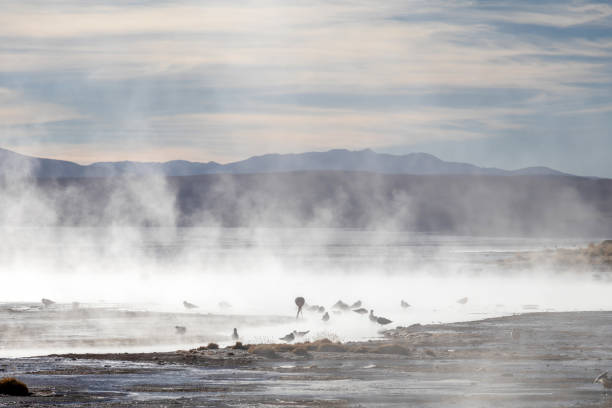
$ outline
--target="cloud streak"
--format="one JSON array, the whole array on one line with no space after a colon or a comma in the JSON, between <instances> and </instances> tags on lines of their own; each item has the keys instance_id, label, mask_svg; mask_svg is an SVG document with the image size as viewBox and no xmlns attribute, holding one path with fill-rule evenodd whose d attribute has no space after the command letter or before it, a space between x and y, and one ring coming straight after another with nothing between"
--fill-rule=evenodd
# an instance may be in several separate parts
<instances>
[{"instance_id":1,"label":"cloud streak","mask_svg":"<svg viewBox=\"0 0 612 408\"><path fill-rule=\"evenodd\" d=\"M0 87L32 105L13 114L11 101L0 98L0 115L12 117L0 126L0 145L27 153L66 158L82 162L91 159L95 150L104 151L102 160L143 158L143 151L155 158L176 159L171 154L186 152L190 160L233 160L255 154L339 147L406 151L427 141L455 142L507 138L538 128L543 141L559 130L553 120L560 115L584 117L598 111L600 118L587 129L596 136L606 134L612 123L609 105L612 51L612 6L602 2L452 2L390 1L374 7L370 2L287 1L239 2L146 1L108 6L101 3L25 1L0 7ZM526 165L547 165L543 157L526 155ZM612 165L601 163L596 174L612 176ZM487 156L466 154L462 159L483 164ZM530 149L517 138L516 149L526 152ZM123 146L114 153L111 147L120 139ZM596 148L612 148L611 142Z\"/></svg>"}]
</instances>

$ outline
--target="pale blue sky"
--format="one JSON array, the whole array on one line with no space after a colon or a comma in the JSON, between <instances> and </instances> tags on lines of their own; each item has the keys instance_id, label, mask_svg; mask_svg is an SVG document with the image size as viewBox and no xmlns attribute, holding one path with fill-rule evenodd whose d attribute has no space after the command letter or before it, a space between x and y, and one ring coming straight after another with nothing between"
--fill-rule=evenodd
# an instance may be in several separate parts
<instances>
[{"instance_id":1,"label":"pale blue sky","mask_svg":"<svg viewBox=\"0 0 612 408\"><path fill-rule=\"evenodd\" d=\"M164 1L0 0L0 146L28 154L86 162L114 160L183 160L227 162L270 152L300 152L335 148L364 149L393 153L425 151L445 159L510 169L540 164L576 174L612 177L612 5L603 1L361 1L288 0L278 1Z\"/></svg>"}]
</instances>

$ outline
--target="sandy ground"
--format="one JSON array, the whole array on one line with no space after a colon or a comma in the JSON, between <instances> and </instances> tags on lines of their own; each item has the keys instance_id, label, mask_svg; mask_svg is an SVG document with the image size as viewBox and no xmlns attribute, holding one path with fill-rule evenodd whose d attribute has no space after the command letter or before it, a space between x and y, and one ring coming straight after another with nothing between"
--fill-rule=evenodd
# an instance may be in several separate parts
<instances>
[{"instance_id":1,"label":"sandy ground","mask_svg":"<svg viewBox=\"0 0 612 408\"><path fill-rule=\"evenodd\" d=\"M0 375L17 377L29 385L33 395L28 397L0 396L0 407L58 407L65 406L110 407L144 406L149 407L280 407L375 407L382 406L461 407L612 407L612 396L608 397L600 385L591 383L594 377L612 367L612 312L569 313L534 313L463 323L398 328L387 332L385 340L331 346L305 352L279 351L270 356L232 349L179 351L167 353L144 353L76 354L0 360ZM512 329L521 334L519 339L511 337Z\"/></svg>"}]
</instances>

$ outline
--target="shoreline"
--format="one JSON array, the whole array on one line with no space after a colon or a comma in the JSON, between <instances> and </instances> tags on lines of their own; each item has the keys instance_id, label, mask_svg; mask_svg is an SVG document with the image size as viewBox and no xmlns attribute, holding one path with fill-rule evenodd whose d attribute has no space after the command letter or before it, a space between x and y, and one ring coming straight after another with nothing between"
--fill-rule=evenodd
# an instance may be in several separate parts
<instances>
[{"instance_id":1,"label":"shoreline","mask_svg":"<svg viewBox=\"0 0 612 408\"><path fill-rule=\"evenodd\" d=\"M75 341L72 346L68 343L62 346L48 347L52 351L45 353L40 353L40 348L32 348L29 353L21 355L3 355L0 349L0 359L12 359L58 357L73 357L94 359L90 356L107 356L111 359L118 359L114 356L140 356L141 361L146 361L155 356L168 356L178 353L186 353L198 349L202 350L211 342L219 345L219 350L208 350L209 354L232 348L235 342L219 338L219 341L213 336L208 340L198 342L190 340L188 348L178 342L165 344L141 343L137 340L125 340L118 343L110 343L106 344L104 340ZM426 323L416 323L406 326L398 326L386 329L382 328L377 332L377 336L361 340L353 340L339 341L333 332L329 332L333 344L347 344L353 346L388 341L410 331L425 330L437 331L441 328L467 324L478 324L493 321L511 319L518 316L541 315L554 315L590 313L612 313L612 310L599 309L583 310L561 310L539 309L539 305L523 305L523 310L518 312L503 312L499 314L483 313L471 313L464 318L448 322ZM283 348L299 345L319 344L321 340L329 340L319 332L318 337L304 342L296 341L291 343L277 342L255 342L245 343L247 349L252 346L276 346ZM178 314L194 318L210 318L223 320L229 316L238 320L245 319L246 315L199 314L179 313ZM109 310L117 314L157 316L159 314L173 316L177 314L168 312L134 312L127 310ZM290 316L272 316L256 315L259 320L271 319L290 322L295 320ZM482 318L476 317L482 314L490 315ZM61 351L75 348L79 351Z\"/></svg>"},{"instance_id":2,"label":"shoreline","mask_svg":"<svg viewBox=\"0 0 612 408\"><path fill-rule=\"evenodd\" d=\"M586 312L539 312L453 323L409 326L386 331L387 338L374 341L338 343L323 341L291 345L266 344L234 349L230 348L182 350L166 353L67 354L17 359L0 359L0 376L15 376L30 386L33 395L29 397L0 397L0 405L45 407L75 405L90 407L245 406L297 406L304 407L399 406L414 405L429 407L475 405L510 407L583 407L598 406L605 401L601 385L591 383L596 376L612 367L612 354L610 350L612 311Z\"/></svg>"},{"instance_id":3,"label":"shoreline","mask_svg":"<svg viewBox=\"0 0 612 408\"><path fill-rule=\"evenodd\" d=\"M566 317L601 315L612 315L612 310L589 311L531 312L446 323L422 324L417 323L409 326L399 326L379 332L382 337L365 341L332 341L326 338L310 341L305 341L245 344L239 342L221 348L215 343L186 350L139 352L65 353L34 356L22 358L67 358L72 359L167 363L239 366L241 362L249 363L262 358L272 360L292 359L302 357L313 358L305 352L316 353L321 352L344 353L410 355L414 352L414 347L424 347L435 343L422 340L436 334L452 332L469 332L470 328L488 325L507 326L505 330L511 338L511 323L527 319L532 320L548 319L561 320ZM378 347L389 345L397 346L379 350ZM231 362L227 365L224 361Z\"/></svg>"}]
</instances>

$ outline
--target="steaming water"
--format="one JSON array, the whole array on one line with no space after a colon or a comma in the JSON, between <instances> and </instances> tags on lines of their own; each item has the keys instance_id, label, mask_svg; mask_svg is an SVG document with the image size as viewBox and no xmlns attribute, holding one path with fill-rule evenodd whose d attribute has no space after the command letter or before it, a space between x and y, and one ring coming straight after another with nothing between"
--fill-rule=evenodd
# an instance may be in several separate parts
<instances>
[{"instance_id":1,"label":"steaming water","mask_svg":"<svg viewBox=\"0 0 612 408\"><path fill-rule=\"evenodd\" d=\"M2 230L3 244L0 255L3 283L0 287L0 356L19 356L71 351L100 351L171 350L206 344L209 340L228 344L233 326L238 328L244 343L273 341L293 330L310 331L305 340L326 337L347 341L378 337L381 327L354 312L336 313L330 307L340 299L349 304L361 299L364 307L394 321L389 327L422 323L460 321L532 311L602 310L612 308L611 285L591 271L567 271L562 273L543 267L538 270L524 271L502 267L498 262L515 252L587 245L585 240L461 237L399 232L334 229L211 229L199 228L166 229L20 228ZM293 298L304 295L308 303L325 306L332 320L322 323L320 313L308 312L296 322ZM50 298L58 303L50 308L41 308L40 298ZM184 310L183 299L198 305L198 309ZM188 327L184 335L175 334L175 325ZM470 300L464 305L455 302L464 296ZM400 308L401 299L412 305L408 308ZM72 302L81 304L73 311Z\"/></svg>"}]
</instances>

